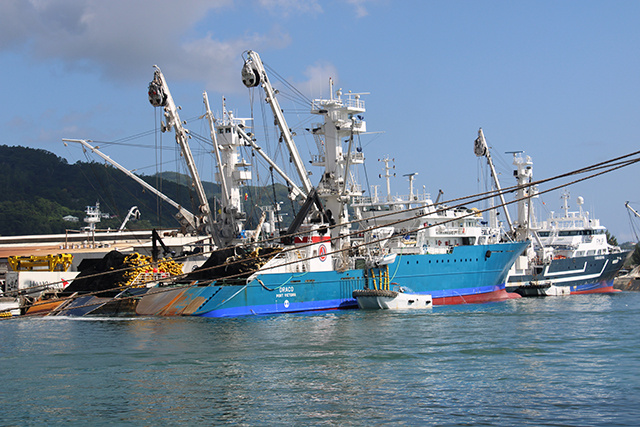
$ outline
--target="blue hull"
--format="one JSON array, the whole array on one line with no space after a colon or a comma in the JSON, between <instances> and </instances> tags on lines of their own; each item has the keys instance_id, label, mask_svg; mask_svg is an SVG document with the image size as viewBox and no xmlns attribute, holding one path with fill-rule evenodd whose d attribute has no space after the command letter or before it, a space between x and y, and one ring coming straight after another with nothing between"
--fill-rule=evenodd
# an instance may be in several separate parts
<instances>
[{"instance_id":1,"label":"blue hull","mask_svg":"<svg viewBox=\"0 0 640 427\"><path fill-rule=\"evenodd\" d=\"M178 288L160 288L145 295L138 305L137 312L143 315L189 315L209 317L218 317L356 308L358 304L352 295L354 290L380 285L378 277L382 269L354 269L341 272L333 271L294 273L260 274L247 284L195 286ZM505 282L508 271L518 255L528 246L528 242L505 244L455 247L450 254L400 255L388 267L388 281L390 286L407 288L416 293L433 295L434 304L452 304L493 301L506 299Z\"/></svg>"}]
</instances>

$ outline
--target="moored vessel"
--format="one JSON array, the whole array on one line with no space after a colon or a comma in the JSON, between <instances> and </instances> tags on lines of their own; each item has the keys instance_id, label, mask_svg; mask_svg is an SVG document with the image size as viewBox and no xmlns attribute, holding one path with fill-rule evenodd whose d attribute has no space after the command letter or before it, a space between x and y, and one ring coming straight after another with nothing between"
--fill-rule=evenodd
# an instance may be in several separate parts
<instances>
[{"instance_id":1,"label":"moored vessel","mask_svg":"<svg viewBox=\"0 0 640 427\"><path fill-rule=\"evenodd\" d=\"M527 251L517 258L509 273L507 290L525 296L555 296L594 293L607 293L614 292L613 281L630 253L608 243L606 230L597 219L591 217L588 211L583 210L584 200L581 196L577 198L578 211L569 211L569 193L566 189L561 196L562 203L560 216L552 211L548 219L538 224L532 202L538 195L538 187L530 185L533 175L533 163L531 157L518 150L513 153L514 176L516 180L517 219L512 222L505 205L505 214L509 227L508 238L522 239L527 238L531 239L532 245ZM493 169L492 162L482 129L480 129L475 144L476 155L487 157L489 165ZM497 175L493 172L494 179L499 189Z\"/></svg>"},{"instance_id":2,"label":"moored vessel","mask_svg":"<svg viewBox=\"0 0 640 427\"><path fill-rule=\"evenodd\" d=\"M422 296L431 295L435 304L454 304L498 301L512 298L505 290L505 279L510 266L529 242L494 243L489 237L490 231L480 227L476 211L432 208L418 215L418 221L403 225L405 231L388 224L352 231L348 208L352 197L363 196L360 187L352 178L351 167L364 161L364 154L354 146L354 137L367 131L364 119L365 105L360 94L331 89L331 98L312 100L311 112L323 119L309 129L321 150L312 162L324 169L320 181L314 188L307 179L309 175L300 159L259 55L248 51L242 78L248 87L262 86L282 133L282 139L289 144L291 158L303 183L298 190L307 198L283 239L283 245L272 245L270 250L263 253L242 245L231 246L216 254L217 260L196 270L185 278L153 289L142 297L136 311L142 315L191 315L212 317L350 308L358 307L353 291L383 287L405 287ZM232 122L230 133L242 134L242 129ZM231 268L249 263L256 269Z\"/></svg>"}]
</instances>

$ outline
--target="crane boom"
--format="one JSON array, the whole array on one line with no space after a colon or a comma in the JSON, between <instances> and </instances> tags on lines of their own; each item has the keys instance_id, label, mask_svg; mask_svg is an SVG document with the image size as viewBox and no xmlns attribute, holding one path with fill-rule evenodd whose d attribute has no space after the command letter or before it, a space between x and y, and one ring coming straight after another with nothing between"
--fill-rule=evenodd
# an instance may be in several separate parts
<instances>
[{"instance_id":1,"label":"crane boom","mask_svg":"<svg viewBox=\"0 0 640 427\"><path fill-rule=\"evenodd\" d=\"M640 213L639 213L629 205L629 201L625 202L625 206L637 217L640 218Z\"/></svg>"},{"instance_id":2,"label":"crane boom","mask_svg":"<svg viewBox=\"0 0 640 427\"><path fill-rule=\"evenodd\" d=\"M306 194L309 194L313 186L309 178L309 174L304 165L293 139L290 128L288 126L281 108L277 99L273 88L270 83L260 57L257 52L251 50L246 53L248 58L245 62L242 72L243 83L248 87L253 87L261 85L265 92L267 101L271 108L278 126L280 128L283 139L287 146L292 160L299 176Z\"/></svg>"},{"instance_id":3,"label":"crane boom","mask_svg":"<svg viewBox=\"0 0 640 427\"><path fill-rule=\"evenodd\" d=\"M155 107L164 107L164 115L166 119L166 125L162 125L162 132L169 131L174 127L176 142L180 147L188 169L192 179L192 185L198 197L200 203L198 216L199 226L204 233L212 234L215 241L220 246L219 240L213 231L212 226L214 221L208 200L205 193L192 153L188 144L188 130L184 128L165 79L159 67L155 65L154 80L149 85L149 101Z\"/></svg>"},{"instance_id":4,"label":"crane boom","mask_svg":"<svg viewBox=\"0 0 640 427\"><path fill-rule=\"evenodd\" d=\"M304 191L298 187L292 179L269 157L259 145L255 143L251 137L242 129L236 125L235 128L241 138L258 154L291 186L292 197L294 198L299 195L306 199L308 192Z\"/></svg>"},{"instance_id":5,"label":"crane boom","mask_svg":"<svg viewBox=\"0 0 640 427\"><path fill-rule=\"evenodd\" d=\"M146 189L159 197L164 201L176 208L178 212L175 216L181 224L189 232L196 232L196 221L195 216L180 205L134 174L105 154L99 151L99 147L92 146L87 140L67 139L62 140L66 142L78 143L87 148L121 171L144 187Z\"/></svg>"},{"instance_id":6,"label":"crane boom","mask_svg":"<svg viewBox=\"0 0 640 427\"><path fill-rule=\"evenodd\" d=\"M481 127L478 132L478 137L475 141L474 150L475 154L479 157L483 156L487 158L487 161L490 167L491 172L506 218L510 230L513 234L515 231L507 206L503 193L502 193L500 184L485 138Z\"/></svg>"}]
</instances>

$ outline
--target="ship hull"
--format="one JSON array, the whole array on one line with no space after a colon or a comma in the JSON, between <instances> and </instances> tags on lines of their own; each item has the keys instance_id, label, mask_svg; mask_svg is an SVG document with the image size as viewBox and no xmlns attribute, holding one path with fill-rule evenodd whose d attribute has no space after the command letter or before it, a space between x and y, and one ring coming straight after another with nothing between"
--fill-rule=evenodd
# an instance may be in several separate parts
<instances>
[{"instance_id":1,"label":"ship hull","mask_svg":"<svg viewBox=\"0 0 640 427\"><path fill-rule=\"evenodd\" d=\"M507 289L528 296L545 296L545 286L540 285L568 287L571 295L597 293L606 293L617 292L613 287L613 280L622 267L629 252L622 252L610 254L558 259L554 259L548 265L537 267L537 274L512 275L508 278Z\"/></svg>"},{"instance_id":2,"label":"ship hull","mask_svg":"<svg viewBox=\"0 0 640 427\"><path fill-rule=\"evenodd\" d=\"M214 284L205 286L159 287L148 292L141 300L136 309L138 315L225 317L258 314L269 314L357 308L357 302L353 295L354 290L382 286L381 282L376 279L384 268L388 278L387 286L402 287L415 293L432 295L433 303L437 305L487 302L505 300L511 297L505 290L505 282L509 268L529 243L522 242L505 244L455 247L450 254L433 254L397 256L394 262L386 266L374 269L353 269L342 272L334 271L290 273L259 274L247 283L237 284Z\"/></svg>"}]
</instances>

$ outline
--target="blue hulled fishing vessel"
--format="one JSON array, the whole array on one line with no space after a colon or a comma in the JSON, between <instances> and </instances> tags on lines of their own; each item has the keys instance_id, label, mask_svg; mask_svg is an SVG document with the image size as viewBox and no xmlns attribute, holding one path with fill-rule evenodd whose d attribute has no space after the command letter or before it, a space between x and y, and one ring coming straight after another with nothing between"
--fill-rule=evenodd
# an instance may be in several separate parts
<instances>
[{"instance_id":1,"label":"blue hulled fishing vessel","mask_svg":"<svg viewBox=\"0 0 640 427\"><path fill-rule=\"evenodd\" d=\"M285 177L294 196L302 196L305 201L289 227L276 243L258 239L260 228L242 234L244 240L237 242L239 208L232 203L225 210L230 213L220 225L209 227L217 246L210 259L186 277L153 287L140 300L135 311L142 315L188 315L214 317L337 309L358 307L352 291L366 289L408 290L416 294L432 295L434 305L499 301L513 297L505 291L507 273L515 260L528 246L529 241L498 243L488 228L482 225L477 211L464 208L451 208L433 203L428 197L414 197L401 203L365 201L359 184L354 179L350 168L365 161L362 151L353 140L366 131L365 104L358 93L335 91L330 80L330 98L312 100L310 112L321 119L308 129L320 151L311 162L324 169L319 182L314 187L293 142L293 138L259 55L249 50L242 72L243 81L248 88L261 86L281 132L281 140L288 146L291 161L298 173L300 185ZM212 122L211 132L216 149L242 144L261 151L242 123L229 119ZM161 74L156 73L156 84L149 88L154 105L164 107L166 117L174 117L173 106ZM242 181L225 168L233 168L233 162L218 162L218 178L227 178L228 191L222 181L223 194L233 203L233 184ZM207 228L206 217L201 223Z\"/></svg>"}]
</instances>

